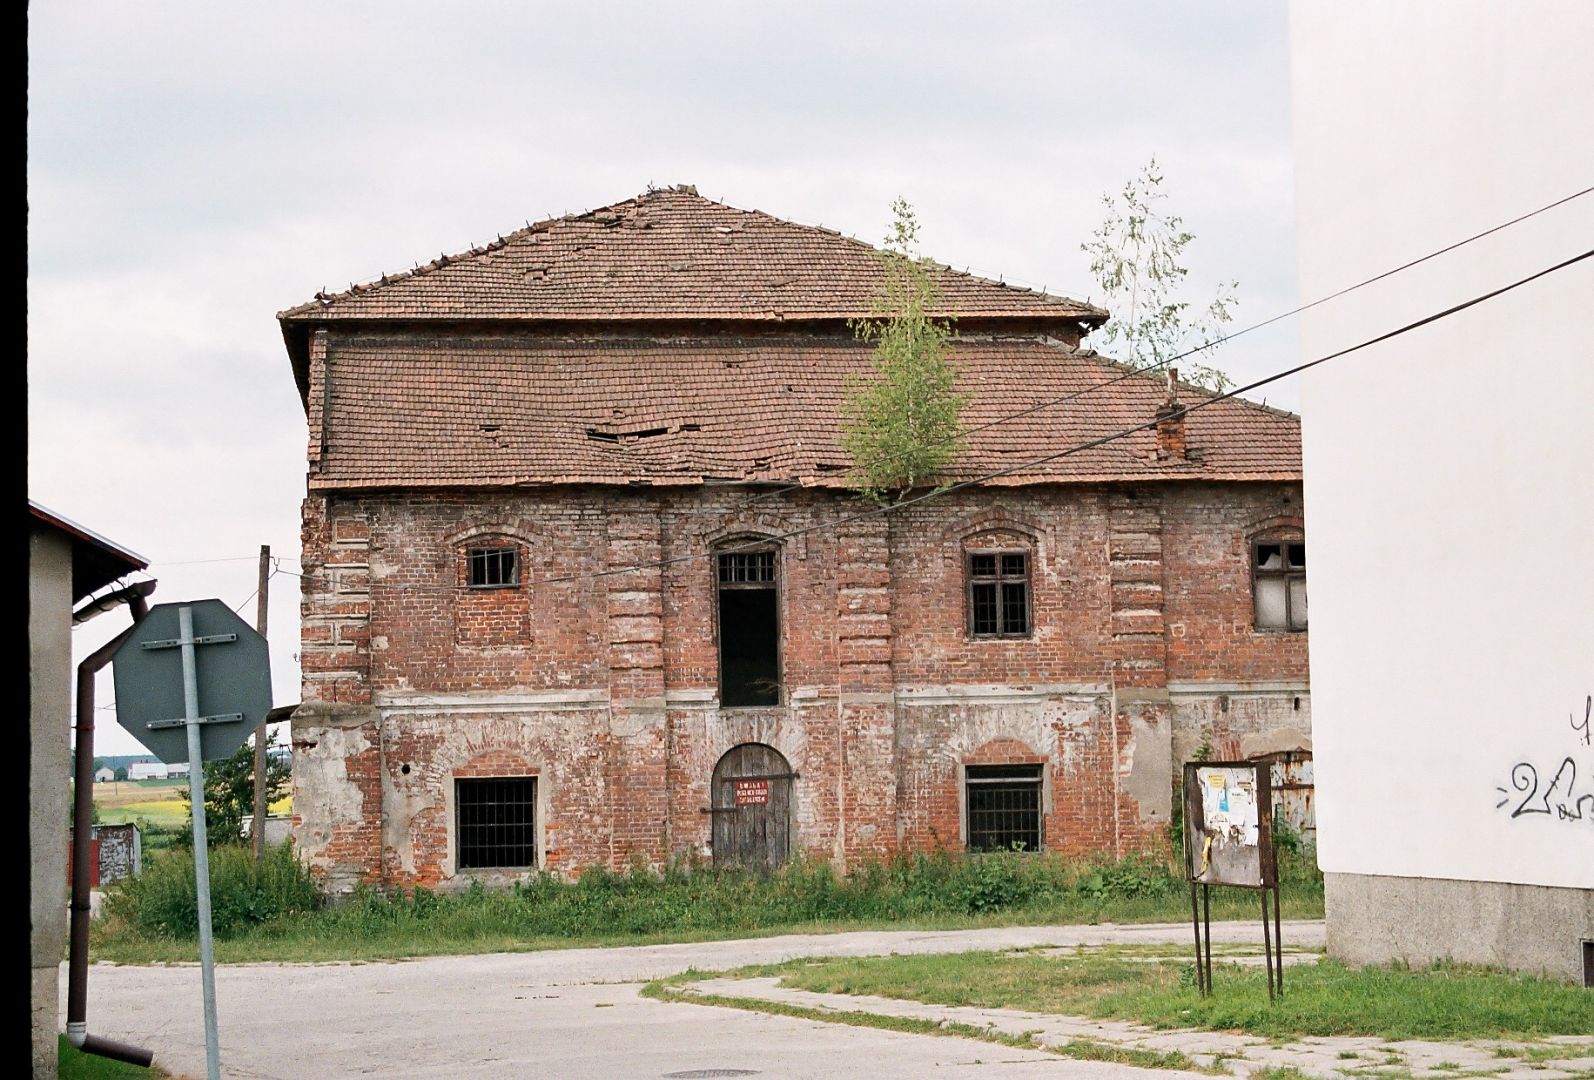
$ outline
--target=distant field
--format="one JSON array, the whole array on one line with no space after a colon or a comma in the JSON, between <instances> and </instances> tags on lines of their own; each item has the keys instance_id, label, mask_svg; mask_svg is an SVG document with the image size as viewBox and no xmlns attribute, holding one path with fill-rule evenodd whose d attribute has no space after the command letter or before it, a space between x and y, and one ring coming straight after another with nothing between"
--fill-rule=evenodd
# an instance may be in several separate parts
<instances>
[{"instance_id":1,"label":"distant field","mask_svg":"<svg viewBox=\"0 0 1594 1080\"><path fill-rule=\"evenodd\" d=\"M182 796L186 789L186 780L155 780L132 782L126 781L97 784L94 789L94 802L101 822L111 824L133 822L157 828L182 828L188 821L187 805ZM292 809L291 787L289 793L269 806L270 814L290 814Z\"/></svg>"}]
</instances>

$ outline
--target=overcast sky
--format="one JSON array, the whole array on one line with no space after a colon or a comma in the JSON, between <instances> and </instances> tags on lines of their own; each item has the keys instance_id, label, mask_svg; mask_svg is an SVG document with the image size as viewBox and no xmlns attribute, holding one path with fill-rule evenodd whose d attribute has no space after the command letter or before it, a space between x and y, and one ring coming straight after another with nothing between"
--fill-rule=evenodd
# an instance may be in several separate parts
<instances>
[{"instance_id":1,"label":"overcast sky","mask_svg":"<svg viewBox=\"0 0 1594 1080\"><path fill-rule=\"evenodd\" d=\"M924 251L958 267L1084 299L1093 293L1081 244L1101 218L1100 198L1157 155L1176 211L1198 238L1187 251L1192 298L1203 301L1218 278L1239 280L1238 327L1295 306L1286 8L1273 0L1201 5L1147 2L732 4L337 3L239 5L169 0L157 5L63 2L29 7L29 496L150 557L159 601L215 596L241 606L255 588L258 545L269 542L284 571L296 571L306 440L303 416L274 314L313 296L473 245L540 217L618 202L654 184L694 183L703 195L878 242L899 193L918 208ZM277 703L299 700L297 580L282 574L271 581L270 635ZM1296 361L1295 327L1289 322L1234 342L1217 359L1241 383ZM127 625L122 611L85 625L74 638L80 656ZM109 754L141 750L105 712L97 748ZM1269 403L1296 408L1293 385L1268 388Z\"/></svg>"}]
</instances>

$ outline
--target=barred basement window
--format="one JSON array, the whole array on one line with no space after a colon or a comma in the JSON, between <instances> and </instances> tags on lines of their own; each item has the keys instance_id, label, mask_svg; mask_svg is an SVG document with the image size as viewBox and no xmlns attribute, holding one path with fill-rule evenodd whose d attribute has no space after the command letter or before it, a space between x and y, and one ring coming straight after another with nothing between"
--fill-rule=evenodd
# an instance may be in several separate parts
<instances>
[{"instance_id":1,"label":"barred basement window","mask_svg":"<svg viewBox=\"0 0 1594 1080\"><path fill-rule=\"evenodd\" d=\"M1307 629L1306 557L1304 541L1262 541L1254 544L1252 566L1254 605L1254 627L1259 630L1303 631Z\"/></svg>"},{"instance_id":2,"label":"barred basement window","mask_svg":"<svg viewBox=\"0 0 1594 1080\"><path fill-rule=\"evenodd\" d=\"M1028 636L1030 631L1030 583L1027 552L972 552L967 555L968 605L969 634L973 637L1015 638Z\"/></svg>"},{"instance_id":3,"label":"barred basement window","mask_svg":"<svg viewBox=\"0 0 1594 1080\"><path fill-rule=\"evenodd\" d=\"M720 671L720 703L722 707L763 706L779 704L780 670L776 551L766 550L722 552L716 560L717 603Z\"/></svg>"},{"instance_id":4,"label":"barred basement window","mask_svg":"<svg viewBox=\"0 0 1594 1080\"><path fill-rule=\"evenodd\" d=\"M514 547L482 547L469 549L467 557L468 567L468 583L471 588L488 588L511 587L518 584L518 563L517 552Z\"/></svg>"},{"instance_id":5,"label":"barred basement window","mask_svg":"<svg viewBox=\"0 0 1594 1080\"><path fill-rule=\"evenodd\" d=\"M965 790L967 814L967 848L972 851L1040 851L1042 843L1041 827L1042 765L971 765L965 767Z\"/></svg>"},{"instance_id":6,"label":"barred basement window","mask_svg":"<svg viewBox=\"0 0 1594 1080\"><path fill-rule=\"evenodd\" d=\"M455 779L457 865L459 869L482 868L528 869L536 866L535 808L536 781L534 777Z\"/></svg>"}]
</instances>

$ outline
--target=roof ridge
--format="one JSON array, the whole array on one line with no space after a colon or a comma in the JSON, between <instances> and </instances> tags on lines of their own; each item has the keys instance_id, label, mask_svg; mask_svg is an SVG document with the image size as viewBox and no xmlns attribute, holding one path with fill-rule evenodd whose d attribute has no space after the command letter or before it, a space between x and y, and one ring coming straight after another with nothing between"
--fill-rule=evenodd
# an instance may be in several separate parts
<instances>
[{"instance_id":1,"label":"roof ridge","mask_svg":"<svg viewBox=\"0 0 1594 1080\"><path fill-rule=\"evenodd\" d=\"M495 240L452 254L442 253L438 258L402 271L381 274L378 278L364 283L351 283L348 289L337 292L318 291L310 301L279 312L277 317L281 319L306 312L336 301L366 294L456 263L467 261L506 247L513 242L534 234L547 231L558 224L577 221L622 208L656 194L666 193L697 194L691 184L664 188L648 188L641 194L577 213L568 213L527 222L523 227L506 234L499 234Z\"/></svg>"},{"instance_id":2,"label":"roof ridge","mask_svg":"<svg viewBox=\"0 0 1594 1080\"><path fill-rule=\"evenodd\" d=\"M364 283L351 282L348 289L334 292L318 290L310 301L279 311L276 317L282 320L313 314L339 301L362 297L454 265L473 261L533 235L548 232L557 226L591 219L642 204L658 196L685 196L720 209L757 217L771 224L835 239L879 257L884 249L835 229L780 217L759 209L745 209L701 195L695 185L680 184L657 187L650 183L640 194L588 210L543 218L484 243L453 253L441 253L437 258L398 272L384 273ZM974 274L925 255L920 259L947 275L1076 308L1081 315L1108 318L1108 312L1087 302Z\"/></svg>"}]
</instances>

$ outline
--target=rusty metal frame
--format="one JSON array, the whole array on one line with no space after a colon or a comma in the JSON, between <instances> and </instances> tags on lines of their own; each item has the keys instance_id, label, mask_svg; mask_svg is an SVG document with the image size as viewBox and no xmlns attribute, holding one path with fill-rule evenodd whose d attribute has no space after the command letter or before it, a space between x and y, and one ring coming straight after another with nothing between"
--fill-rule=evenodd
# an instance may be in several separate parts
<instances>
[{"instance_id":1,"label":"rusty metal frame","mask_svg":"<svg viewBox=\"0 0 1594 1080\"><path fill-rule=\"evenodd\" d=\"M1033 639L1036 621L1033 594L1033 549L1008 547L1004 548L973 548L964 550L965 608L965 627L968 640L982 641L991 640L1024 640ZM974 607L973 592L976 581L972 566L973 557L987 555L994 556L998 559L996 576L980 576L977 582L995 584L997 588L996 602L998 626L1002 623L1002 609L1001 586L1004 582L1016 580L1016 575L1002 576L1000 558L1005 555L1021 555L1026 560L1023 581L1025 593L1026 627L1024 633L976 633L974 627Z\"/></svg>"},{"instance_id":2,"label":"rusty metal frame","mask_svg":"<svg viewBox=\"0 0 1594 1080\"><path fill-rule=\"evenodd\" d=\"M1264 535L1250 538L1250 577L1253 606L1252 630L1258 633L1305 633L1308 629L1307 625L1297 628L1292 625L1289 582L1292 577L1299 577L1305 584L1307 573L1304 563L1298 571L1289 569L1288 546L1293 543L1305 546L1304 535L1293 537L1285 535L1275 537ZM1276 577L1285 581L1285 624L1281 626L1260 626L1257 619L1257 583L1259 574L1271 578ZM1265 544L1275 544L1280 547L1281 570L1259 570L1258 548Z\"/></svg>"}]
</instances>

